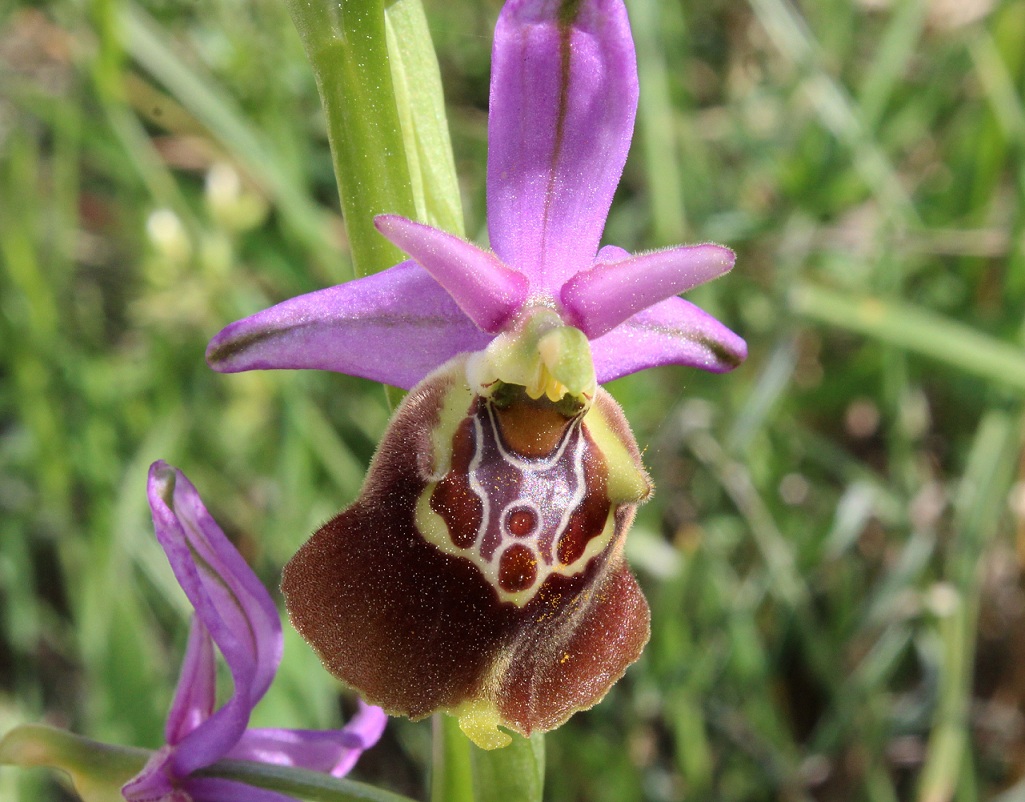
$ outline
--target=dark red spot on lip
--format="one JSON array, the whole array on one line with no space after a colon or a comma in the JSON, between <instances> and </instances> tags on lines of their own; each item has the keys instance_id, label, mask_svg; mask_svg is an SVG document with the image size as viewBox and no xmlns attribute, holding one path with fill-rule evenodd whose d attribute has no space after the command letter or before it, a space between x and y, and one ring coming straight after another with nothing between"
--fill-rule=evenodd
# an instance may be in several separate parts
<instances>
[{"instance_id":1,"label":"dark red spot on lip","mask_svg":"<svg viewBox=\"0 0 1025 802\"><path fill-rule=\"evenodd\" d=\"M465 476L450 474L438 484L431 495L430 506L445 522L452 542L458 547L464 549L472 547L476 541L483 516L483 506L481 500L472 490Z\"/></svg>"},{"instance_id":2,"label":"dark red spot on lip","mask_svg":"<svg viewBox=\"0 0 1025 802\"><path fill-rule=\"evenodd\" d=\"M534 511L528 508L521 507L511 510L508 514L506 524L508 531L513 535L519 537L524 537L528 536L536 529L537 523L537 517Z\"/></svg>"},{"instance_id":3,"label":"dark red spot on lip","mask_svg":"<svg viewBox=\"0 0 1025 802\"><path fill-rule=\"evenodd\" d=\"M557 558L564 565L570 565L582 556L589 541L603 532L610 507L607 498L603 493L590 496L571 514L565 530L557 543Z\"/></svg>"},{"instance_id":4,"label":"dark red spot on lip","mask_svg":"<svg viewBox=\"0 0 1025 802\"><path fill-rule=\"evenodd\" d=\"M537 573L537 561L532 551L524 545L513 545L502 554L499 566L499 583L504 590L511 593L528 589L534 584Z\"/></svg>"},{"instance_id":5,"label":"dark red spot on lip","mask_svg":"<svg viewBox=\"0 0 1025 802\"><path fill-rule=\"evenodd\" d=\"M584 460L585 488L586 492L581 503L570 515L565 528L555 546L556 557L562 565L570 565L582 557L589 542L603 532L611 509L607 488L608 469L604 459L588 434L588 443L589 447Z\"/></svg>"},{"instance_id":6,"label":"dark red spot on lip","mask_svg":"<svg viewBox=\"0 0 1025 802\"><path fill-rule=\"evenodd\" d=\"M481 499L472 490L467 472L473 454L474 440L471 424L468 418L461 424L453 438L452 469L437 485L431 495L430 506L445 522L452 542L458 547L465 549L474 546L483 518L483 505Z\"/></svg>"}]
</instances>

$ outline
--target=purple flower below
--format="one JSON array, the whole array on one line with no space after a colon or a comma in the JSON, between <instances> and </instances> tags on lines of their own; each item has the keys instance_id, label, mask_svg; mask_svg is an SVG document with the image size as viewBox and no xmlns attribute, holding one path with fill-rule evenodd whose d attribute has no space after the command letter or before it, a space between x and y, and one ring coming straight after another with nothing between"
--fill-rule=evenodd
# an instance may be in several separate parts
<instances>
[{"instance_id":1,"label":"purple flower below","mask_svg":"<svg viewBox=\"0 0 1025 802\"><path fill-rule=\"evenodd\" d=\"M362 703L356 716L341 730L325 731L273 729L247 729L251 711L267 690L280 663L283 639L279 615L269 594L206 510L193 484L179 471L160 461L151 466L147 490L157 537L184 592L195 609L180 677L165 727L166 745L157 751L141 772L121 789L127 801L208 802L283 802L291 797L230 780L196 774L222 758L300 767L341 777L350 770L361 753L378 741L387 720L382 710ZM234 684L232 696L216 711L215 645L225 658Z\"/></svg>"}]
</instances>

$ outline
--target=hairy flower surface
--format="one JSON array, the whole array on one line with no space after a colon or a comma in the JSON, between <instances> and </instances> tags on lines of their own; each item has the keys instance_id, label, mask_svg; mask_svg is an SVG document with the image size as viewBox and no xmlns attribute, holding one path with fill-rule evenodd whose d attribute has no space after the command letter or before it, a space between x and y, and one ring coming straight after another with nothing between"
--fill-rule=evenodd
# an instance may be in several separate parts
<instances>
[{"instance_id":1,"label":"hairy flower surface","mask_svg":"<svg viewBox=\"0 0 1025 802\"><path fill-rule=\"evenodd\" d=\"M380 709L365 704L344 729L328 731L247 728L251 711L269 687L280 661L283 641L279 615L267 591L206 510L195 488L181 472L159 461L150 468L148 492L156 533L177 579L195 610L180 677L165 727L166 745L155 753L144 769L121 789L124 797L131 802L286 802L292 797L229 780L201 775L201 770L224 758L300 767L341 776L350 770L363 750L375 744L383 731L387 717ZM225 658L234 684L232 696L216 710L215 644Z\"/></svg>"},{"instance_id":2,"label":"hairy flower surface","mask_svg":"<svg viewBox=\"0 0 1025 802\"><path fill-rule=\"evenodd\" d=\"M357 502L319 530L285 568L283 587L292 621L333 673L391 712L419 718L439 709L457 715L468 736L489 749L509 741L498 725L523 733L549 729L599 700L639 654L649 634L648 607L621 554L635 507L652 489L622 411L597 384L652 366L680 364L722 373L747 356L743 340L677 294L729 271L735 255L723 246L705 244L631 255L616 246L597 247L632 137L637 98L636 58L623 0L510 0L502 10L495 33L489 118L488 219L491 251L421 223L388 214L374 220L381 233L413 259L372 276L293 299L225 328L207 349L211 366L225 372L264 368L318 368L362 376L412 390L391 421Z\"/></svg>"}]
</instances>

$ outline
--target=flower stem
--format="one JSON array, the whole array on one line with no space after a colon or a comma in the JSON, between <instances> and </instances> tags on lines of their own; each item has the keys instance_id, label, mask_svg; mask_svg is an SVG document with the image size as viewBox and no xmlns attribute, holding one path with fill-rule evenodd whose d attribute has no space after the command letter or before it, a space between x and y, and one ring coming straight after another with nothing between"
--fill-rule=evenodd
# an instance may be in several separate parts
<instances>
[{"instance_id":1,"label":"flower stem","mask_svg":"<svg viewBox=\"0 0 1025 802\"><path fill-rule=\"evenodd\" d=\"M415 802L410 798L362 783L330 776L326 774L292 767L270 765L256 762L223 760L201 773L211 776L239 781L254 786L276 791L313 802Z\"/></svg>"},{"instance_id":2,"label":"flower stem","mask_svg":"<svg viewBox=\"0 0 1025 802\"><path fill-rule=\"evenodd\" d=\"M471 754L472 745L459 728L457 719L438 712L432 719L433 737L432 771L431 780L431 802L474 802L472 761Z\"/></svg>"},{"instance_id":3,"label":"flower stem","mask_svg":"<svg viewBox=\"0 0 1025 802\"><path fill-rule=\"evenodd\" d=\"M512 742L506 747L488 751L473 747L471 752L474 777L475 802L541 802L543 797L545 756L544 749L544 737L542 733L534 733L529 739L514 733Z\"/></svg>"},{"instance_id":4,"label":"flower stem","mask_svg":"<svg viewBox=\"0 0 1025 802\"><path fill-rule=\"evenodd\" d=\"M391 213L414 216L415 208L388 55L383 0L285 0L314 71L328 123L328 132L343 214L357 277L377 272L402 260L402 254L375 231L372 220L376 214Z\"/></svg>"},{"instance_id":5,"label":"flower stem","mask_svg":"<svg viewBox=\"0 0 1025 802\"><path fill-rule=\"evenodd\" d=\"M430 802L540 802L543 797L544 771L544 750L543 735L539 733L527 738L514 734L512 742L507 746L492 750L483 750L473 745L459 727L457 719L448 715L438 713L433 718L434 747Z\"/></svg>"}]
</instances>

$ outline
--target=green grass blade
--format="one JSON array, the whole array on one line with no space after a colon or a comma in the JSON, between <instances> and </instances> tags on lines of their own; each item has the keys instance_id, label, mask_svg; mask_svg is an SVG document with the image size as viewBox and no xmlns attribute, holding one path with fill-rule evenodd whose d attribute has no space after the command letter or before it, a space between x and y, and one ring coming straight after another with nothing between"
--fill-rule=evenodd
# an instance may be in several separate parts
<instances>
[{"instance_id":1,"label":"green grass blade","mask_svg":"<svg viewBox=\"0 0 1025 802\"><path fill-rule=\"evenodd\" d=\"M327 263L338 257L328 245L326 213L309 199L305 189L285 171L265 140L252 126L232 99L219 89L208 76L202 76L183 61L170 46L158 25L138 6L127 2L123 7L121 22L124 32L124 45L129 55L167 88L182 103L225 149L239 158L246 170L259 181L276 201L289 224L315 256Z\"/></svg>"},{"instance_id":2,"label":"green grass blade","mask_svg":"<svg viewBox=\"0 0 1025 802\"><path fill-rule=\"evenodd\" d=\"M1025 350L1006 343L961 323L906 303L871 297L856 297L807 283L800 283L789 294L789 307L798 315L860 334L942 362L955 369L1021 391L1025 391Z\"/></svg>"}]
</instances>

